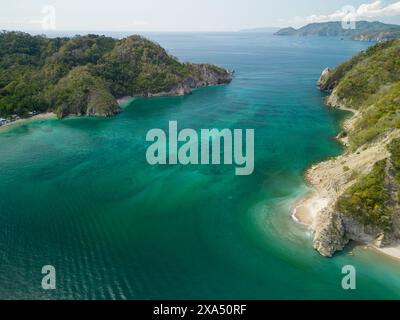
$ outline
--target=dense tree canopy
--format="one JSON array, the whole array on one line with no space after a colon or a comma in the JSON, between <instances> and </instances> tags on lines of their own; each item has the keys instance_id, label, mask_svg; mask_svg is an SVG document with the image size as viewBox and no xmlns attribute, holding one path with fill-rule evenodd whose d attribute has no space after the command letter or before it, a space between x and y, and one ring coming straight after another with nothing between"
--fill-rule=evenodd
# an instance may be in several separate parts
<instances>
[{"instance_id":1,"label":"dense tree canopy","mask_svg":"<svg viewBox=\"0 0 400 320\"><path fill-rule=\"evenodd\" d=\"M23 116L31 111L55 111L61 118L70 114L83 115L111 115L119 111L116 99L126 96L148 96L167 93L177 88L185 88L184 93L201 83L205 85L229 82L231 78L226 70L214 66L183 64L168 54L160 45L139 36L131 36L121 40L95 35L77 36L73 38L47 38L43 36L33 36L20 32L0 32L0 116L8 116L12 114ZM205 66L208 71L207 75L200 72ZM212 74L212 78L204 80Z\"/></svg>"},{"instance_id":2,"label":"dense tree canopy","mask_svg":"<svg viewBox=\"0 0 400 320\"><path fill-rule=\"evenodd\" d=\"M337 99L336 103L361 111L363 115L359 119L354 130L349 135L351 146L354 150L366 143L371 142L392 130L400 128L400 40L394 40L375 45L334 69L321 85L322 89L333 90L333 94Z\"/></svg>"}]
</instances>

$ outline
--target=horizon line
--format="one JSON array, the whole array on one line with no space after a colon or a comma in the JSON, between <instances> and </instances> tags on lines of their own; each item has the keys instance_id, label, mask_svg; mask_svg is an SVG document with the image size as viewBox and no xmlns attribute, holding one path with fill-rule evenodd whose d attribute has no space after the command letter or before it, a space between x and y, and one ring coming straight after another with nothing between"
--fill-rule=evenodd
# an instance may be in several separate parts
<instances>
[{"instance_id":1,"label":"horizon line","mask_svg":"<svg viewBox=\"0 0 400 320\"><path fill-rule=\"evenodd\" d=\"M33 33L40 34L64 32L72 33L74 32L83 33L135 33L236 33L250 31L262 31L262 29L278 29L291 28L298 29L308 25L314 24L333 23L339 23L342 21L323 21L319 22L311 22L298 26L293 27L293 25L279 26L269 26L247 27L239 29L231 30L116 30L86 29L61 29L57 30L27 29L23 28L18 30L10 28L1 28L0 26L0 31ZM356 22L368 22L372 23L377 22L389 25L395 25L400 26L400 24L394 23L387 23L376 20L370 21L364 19L360 20L356 20Z\"/></svg>"}]
</instances>

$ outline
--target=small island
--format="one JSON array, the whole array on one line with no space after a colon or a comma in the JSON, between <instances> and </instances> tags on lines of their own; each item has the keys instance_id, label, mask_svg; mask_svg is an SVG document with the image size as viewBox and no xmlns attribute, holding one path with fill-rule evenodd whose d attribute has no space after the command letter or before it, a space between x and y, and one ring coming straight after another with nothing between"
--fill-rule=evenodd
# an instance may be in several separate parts
<instances>
[{"instance_id":1,"label":"small island","mask_svg":"<svg viewBox=\"0 0 400 320\"><path fill-rule=\"evenodd\" d=\"M319 88L330 93L325 102L328 106L354 112L353 116L345 122L343 131L338 137L347 147L344 155L313 166L307 173L307 179L314 191L297 206L294 214L297 220L312 227L314 234L314 247L324 256L330 257L342 249L351 241L366 243L390 255L400 258L400 130L400 39L376 44L333 70L325 69L318 83Z\"/></svg>"},{"instance_id":2,"label":"small island","mask_svg":"<svg viewBox=\"0 0 400 320\"><path fill-rule=\"evenodd\" d=\"M33 36L26 33L2 31L0 35L0 111L1 125L49 112L54 112L60 119L69 116L111 116L121 111L118 101L126 97L143 97L178 96L190 94L192 89L214 85L229 84L232 79L232 73L222 68L208 64L181 63L158 44L137 35L118 40L109 37L96 35L76 36L72 38L48 38L44 36Z\"/></svg>"}]
</instances>

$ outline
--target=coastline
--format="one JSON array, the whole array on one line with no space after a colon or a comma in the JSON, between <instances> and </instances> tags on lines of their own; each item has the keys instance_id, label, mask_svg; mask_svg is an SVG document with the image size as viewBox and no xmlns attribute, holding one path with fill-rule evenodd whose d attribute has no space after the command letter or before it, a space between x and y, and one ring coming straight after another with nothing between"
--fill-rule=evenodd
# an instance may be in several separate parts
<instances>
[{"instance_id":1,"label":"coastline","mask_svg":"<svg viewBox=\"0 0 400 320\"><path fill-rule=\"evenodd\" d=\"M4 129L8 129L24 124L41 120L54 119L58 118L57 117L54 113L50 112L46 112L48 113L44 113L38 114L29 118L20 119L10 123L5 124L0 127L0 132L4 130Z\"/></svg>"},{"instance_id":2,"label":"coastline","mask_svg":"<svg viewBox=\"0 0 400 320\"><path fill-rule=\"evenodd\" d=\"M308 227L311 231L316 231L316 224L317 220L325 210L334 204L343 191L352 185L351 176L353 170L361 170L361 173L365 173L371 170L370 159L380 160L388 156L385 141L383 143L374 145L370 148L365 150L358 149L356 153L348 153L346 148L343 154L334 159L327 160L311 166L305 174L305 179L311 190L306 195L298 200L294 207L292 215L293 220L297 223ZM383 248L366 239L362 244L373 250L374 252L385 255L400 261L400 243L397 245ZM342 128L348 132L352 130L356 121L360 115L360 112L348 108L342 107L335 107L336 109L353 113L353 115L343 123ZM347 137L342 139L339 134L336 138L347 147L348 143ZM394 136L400 136L400 131L396 131L384 140L389 141ZM350 170L343 170L344 166L350 168Z\"/></svg>"},{"instance_id":3,"label":"coastline","mask_svg":"<svg viewBox=\"0 0 400 320\"><path fill-rule=\"evenodd\" d=\"M309 192L305 197L299 199L299 200L295 205L292 215L293 220L300 225L308 227L310 230L314 230L314 224L316 220L323 210L327 208L332 203L332 199L327 194L323 194L315 189ZM372 242L366 241L365 243L361 243L362 246L367 246L367 248L371 249L376 253L383 254L399 261L400 263L400 242L397 246L387 247L379 247Z\"/></svg>"},{"instance_id":4,"label":"coastline","mask_svg":"<svg viewBox=\"0 0 400 320\"><path fill-rule=\"evenodd\" d=\"M294 220L298 223L312 228L315 221L319 214L326 208L327 208L332 201L331 197L327 193L323 194L322 190L324 186L313 178L313 172L317 170L323 164L328 162L329 160L312 165L307 171L304 176L307 184L310 189L306 196L302 197L295 205L292 216ZM353 115L344 121L341 127L348 131L352 129L359 115L358 111L341 106L339 107L334 107L335 109L347 112L351 112ZM347 138L343 138L339 135L335 138L346 147L348 144ZM346 151L340 156L344 156ZM332 107L328 105L327 107Z\"/></svg>"},{"instance_id":5,"label":"coastline","mask_svg":"<svg viewBox=\"0 0 400 320\"><path fill-rule=\"evenodd\" d=\"M310 191L307 195L299 200L296 204L292 214L292 218L299 224L312 228L314 222L318 215L323 209L327 207L329 203L327 197L320 194L316 191Z\"/></svg>"},{"instance_id":6,"label":"coastline","mask_svg":"<svg viewBox=\"0 0 400 320\"><path fill-rule=\"evenodd\" d=\"M213 84L207 85L203 87L197 87L192 89L188 92L166 92L168 93L163 92L158 94L145 95L141 96L127 96L120 98L116 99L118 106L122 109L130 104L134 99L139 98L146 98L169 97L176 97L191 94L193 90L215 86L223 86L227 84L226 82L221 84ZM31 122L48 119L58 119L57 115L52 112L47 112L45 113L41 113L31 117L27 118L20 119L0 126L0 132L17 126ZM79 117L78 115L72 114L63 118L75 117Z\"/></svg>"}]
</instances>

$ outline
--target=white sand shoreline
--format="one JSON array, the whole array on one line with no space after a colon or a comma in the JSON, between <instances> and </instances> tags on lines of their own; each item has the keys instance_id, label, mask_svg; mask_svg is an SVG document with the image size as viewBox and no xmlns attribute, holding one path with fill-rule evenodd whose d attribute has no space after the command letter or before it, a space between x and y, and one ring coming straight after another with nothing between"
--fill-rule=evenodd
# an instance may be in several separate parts
<instances>
[{"instance_id":1,"label":"white sand shoreline","mask_svg":"<svg viewBox=\"0 0 400 320\"><path fill-rule=\"evenodd\" d=\"M298 201L293 210L292 219L297 223L310 229L313 229L313 224L316 218L321 211L330 205L329 197L321 195L318 191L314 191L309 194ZM400 262L400 243L396 246L380 248L372 243L363 243L362 246L365 246L370 249L379 254L383 254L392 258Z\"/></svg>"},{"instance_id":2,"label":"white sand shoreline","mask_svg":"<svg viewBox=\"0 0 400 320\"><path fill-rule=\"evenodd\" d=\"M5 130L3 129L8 129L24 124L41 120L49 119L53 119L57 118L55 114L51 112L46 112L48 113L44 113L38 114L29 118L20 119L13 122L8 123L1 126L0 127L0 131Z\"/></svg>"},{"instance_id":3,"label":"white sand shoreline","mask_svg":"<svg viewBox=\"0 0 400 320\"><path fill-rule=\"evenodd\" d=\"M293 218L297 223L311 227L317 216L322 210L328 206L329 202L328 196L323 197L314 191L309 193L308 195L299 200L295 207L293 211Z\"/></svg>"},{"instance_id":4,"label":"white sand shoreline","mask_svg":"<svg viewBox=\"0 0 400 320\"><path fill-rule=\"evenodd\" d=\"M338 192L334 186L340 182L346 174L343 171L343 166L347 165L351 168L367 167L363 162L370 158L375 159L385 153L378 147L368 149L365 153L360 151L357 155L346 155L346 153L338 157L337 161L330 160L313 165L306 173L306 180L311 189L311 191L299 200L294 206L292 217L296 223L309 227L309 229L314 230L314 223L323 210L334 204L335 200L338 196ZM400 261L400 243L396 246L381 248L371 243L367 242L362 244L376 252ZM351 131L360 115L359 111L351 109L342 106L337 108L343 111L352 112L353 116L348 119L343 123L343 127L347 132ZM348 145L347 138L337 139L345 145Z\"/></svg>"}]
</instances>

